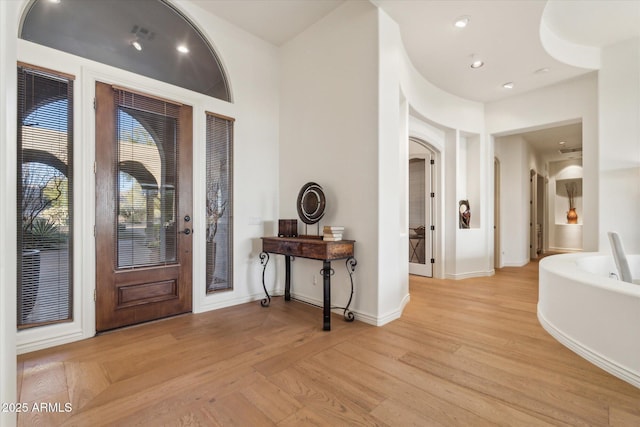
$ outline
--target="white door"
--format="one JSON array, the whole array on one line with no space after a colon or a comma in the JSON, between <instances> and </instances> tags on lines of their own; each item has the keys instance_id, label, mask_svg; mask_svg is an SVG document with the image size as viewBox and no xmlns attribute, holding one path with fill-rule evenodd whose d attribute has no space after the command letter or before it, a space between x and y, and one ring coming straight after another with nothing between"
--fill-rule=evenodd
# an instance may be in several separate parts
<instances>
[{"instance_id":1,"label":"white door","mask_svg":"<svg viewBox=\"0 0 640 427\"><path fill-rule=\"evenodd\" d=\"M433 277L434 253L435 218L434 214L435 194L434 185L435 153L419 142L410 140L409 176L409 243L408 247L409 253L409 273L422 276Z\"/></svg>"}]
</instances>

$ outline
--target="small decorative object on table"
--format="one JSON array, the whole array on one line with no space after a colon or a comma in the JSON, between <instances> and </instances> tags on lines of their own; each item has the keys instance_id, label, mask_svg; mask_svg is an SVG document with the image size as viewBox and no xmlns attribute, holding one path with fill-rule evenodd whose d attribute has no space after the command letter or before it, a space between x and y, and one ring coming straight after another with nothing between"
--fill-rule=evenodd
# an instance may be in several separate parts
<instances>
[{"instance_id":1,"label":"small decorative object on table","mask_svg":"<svg viewBox=\"0 0 640 427\"><path fill-rule=\"evenodd\" d=\"M569 201L569 210L567 213L567 224L578 224L578 217L575 206L575 198L577 191L577 186L575 182L565 183L565 187Z\"/></svg>"},{"instance_id":2,"label":"small decorative object on table","mask_svg":"<svg viewBox=\"0 0 640 427\"><path fill-rule=\"evenodd\" d=\"M328 241L338 241L342 240L344 229L344 227L340 226L324 226L323 231L323 240Z\"/></svg>"},{"instance_id":3,"label":"small decorative object on table","mask_svg":"<svg viewBox=\"0 0 640 427\"><path fill-rule=\"evenodd\" d=\"M471 214L469 202L468 200L459 200L459 229L470 229L470 222Z\"/></svg>"},{"instance_id":4,"label":"small decorative object on table","mask_svg":"<svg viewBox=\"0 0 640 427\"><path fill-rule=\"evenodd\" d=\"M298 237L297 219L279 219L278 237Z\"/></svg>"},{"instance_id":5,"label":"small decorative object on table","mask_svg":"<svg viewBox=\"0 0 640 427\"><path fill-rule=\"evenodd\" d=\"M303 223L305 223L305 235L307 235L307 225L317 224L324 215L326 204L326 199L321 186L314 182L309 182L300 189L297 200L297 208L298 214ZM318 235L319 233L319 223L318 225Z\"/></svg>"}]
</instances>

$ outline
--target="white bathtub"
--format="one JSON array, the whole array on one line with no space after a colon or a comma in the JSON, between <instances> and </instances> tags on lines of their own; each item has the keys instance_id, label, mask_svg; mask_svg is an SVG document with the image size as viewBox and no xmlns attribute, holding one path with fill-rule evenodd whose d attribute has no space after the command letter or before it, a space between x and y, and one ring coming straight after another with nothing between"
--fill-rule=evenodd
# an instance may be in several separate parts
<instances>
[{"instance_id":1,"label":"white bathtub","mask_svg":"<svg viewBox=\"0 0 640 427\"><path fill-rule=\"evenodd\" d=\"M539 266L539 300L537 308L538 319L545 330L565 346L606 371L640 388L640 285L625 283L609 276L617 272L612 256L604 253L581 253L550 256L542 259ZM627 255L633 278L640 277L640 255Z\"/></svg>"}]
</instances>

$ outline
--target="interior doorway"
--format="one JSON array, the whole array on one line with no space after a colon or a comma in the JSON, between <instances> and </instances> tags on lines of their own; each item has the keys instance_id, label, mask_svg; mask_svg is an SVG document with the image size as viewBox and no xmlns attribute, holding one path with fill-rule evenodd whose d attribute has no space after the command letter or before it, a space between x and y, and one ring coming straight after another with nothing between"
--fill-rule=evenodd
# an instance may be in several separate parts
<instances>
[{"instance_id":1,"label":"interior doorway","mask_svg":"<svg viewBox=\"0 0 640 427\"><path fill-rule=\"evenodd\" d=\"M409 145L409 207L408 211L409 215L408 245L409 257L409 273L433 278L434 272L435 254L434 256L436 223L435 216L436 193L435 188L436 166L436 152L427 144L417 139L410 138Z\"/></svg>"}]
</instances>

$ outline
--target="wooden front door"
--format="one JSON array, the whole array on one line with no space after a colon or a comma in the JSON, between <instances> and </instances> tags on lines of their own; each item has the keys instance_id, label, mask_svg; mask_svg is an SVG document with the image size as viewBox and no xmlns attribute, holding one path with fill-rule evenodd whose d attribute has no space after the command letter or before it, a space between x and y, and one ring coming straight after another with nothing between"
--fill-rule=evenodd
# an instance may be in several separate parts
<instances>
[{"instance_id":1,"label":"wooden front door","mask_svg":"<svg viewBox=\"0 0 640 427\"><path fill-rule=\"evenodd\" d=\"M190 107L98 82L96 88L96 331L102 331L192 311L192 111Z\"/></svg>"}]
</instances>

